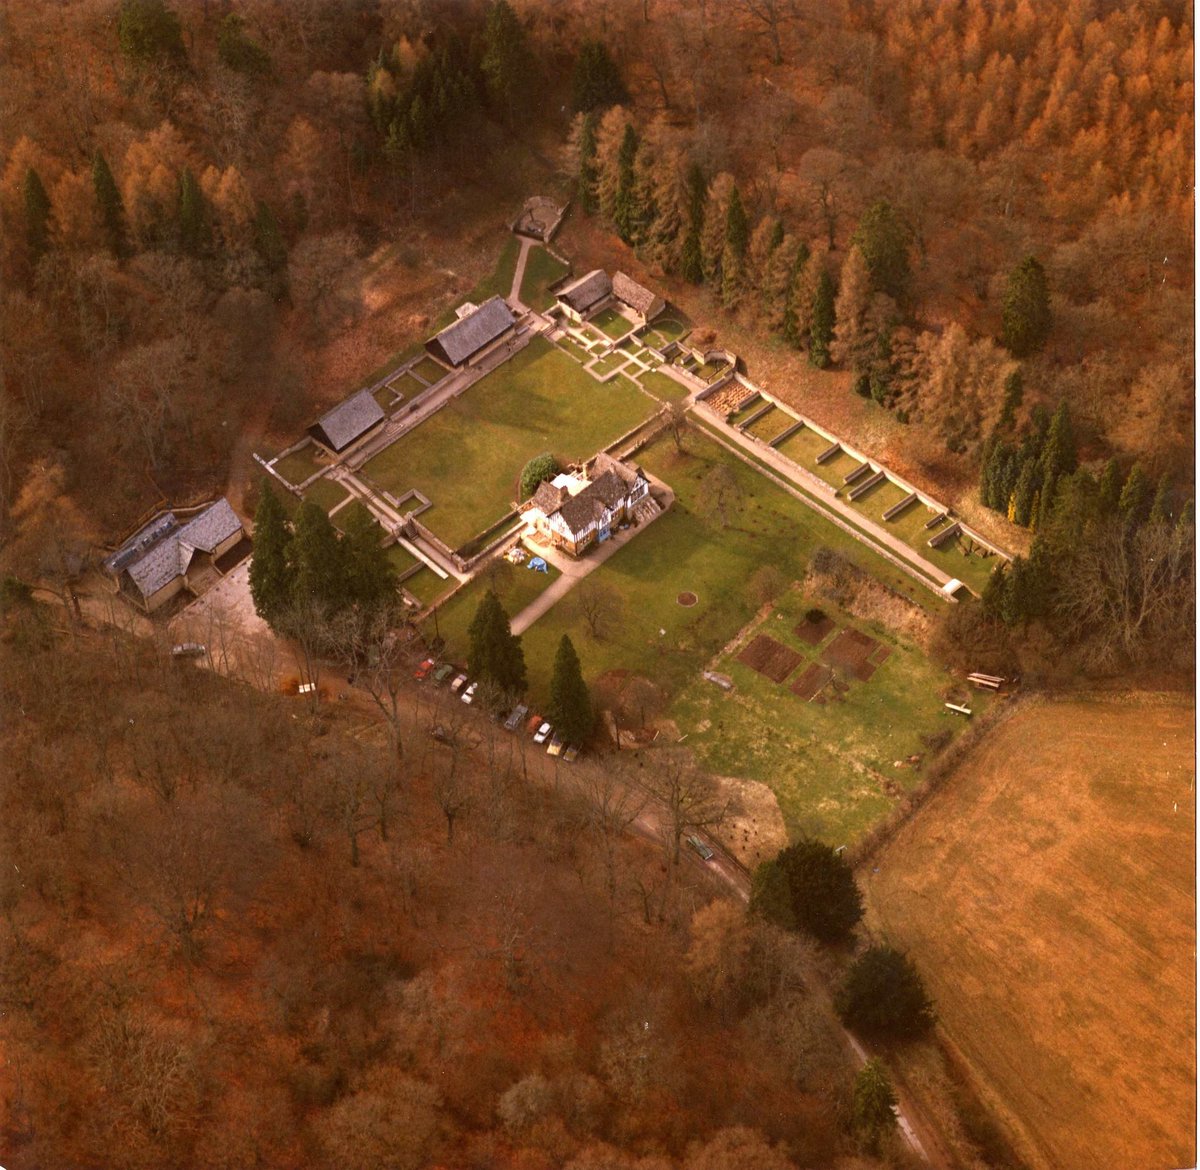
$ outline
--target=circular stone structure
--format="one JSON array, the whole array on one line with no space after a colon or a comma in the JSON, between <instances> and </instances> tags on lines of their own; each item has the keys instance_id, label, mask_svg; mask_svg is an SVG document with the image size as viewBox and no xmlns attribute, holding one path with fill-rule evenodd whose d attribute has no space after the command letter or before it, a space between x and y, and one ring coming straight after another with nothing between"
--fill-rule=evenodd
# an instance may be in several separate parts
<instances>
[{"instance_id":1,"label":"circular stone structure","mask_svg":"<svg viewBox=\"0 0 1200 1170\"><path fill-rule=\"evenodd\" d=\"M677 599L677 604L684 607L691 607L697 604L698 598L696 594L690 591L685 591L678 594Z\"/></svg>"}]
</instances>

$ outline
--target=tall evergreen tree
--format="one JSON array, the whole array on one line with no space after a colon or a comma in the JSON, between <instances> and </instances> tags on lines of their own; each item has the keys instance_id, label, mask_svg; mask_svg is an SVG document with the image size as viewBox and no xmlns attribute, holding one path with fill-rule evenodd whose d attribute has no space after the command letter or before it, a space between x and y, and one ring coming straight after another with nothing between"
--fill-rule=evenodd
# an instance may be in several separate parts
<instances>
[{"instance_id":1,"label":"tall evergreen tree","mask_svg":"<svg viewBox=\"0 0 1200 1170\"><path fill-rule=\"evenodd\" d=\"M249 584L256 613L274 628L291 597L291 575L289 563L290 536L285 512L269 481L264 480L261 485L260 499L256 510L252 558L249 571Z\"/></svg>"},{"instance_id":2,"label":"tall evergreen tree","mask_svg":"<svg viewBox=\"0 0 1200 1170\"><path fill-rule=\"evenodd\" d=\"M347 594L341 544L335 530L326 513L310 499L300 505L293 526L293 533L289 548L289 560L292 567L292 597L295 601L315 604L332 612L343 608L350 600Z\"/></svg>"},{"instance_id":3,"label":"tall evergreen tree","mask_svg":"<svg viewBox=\"0 0 1200 1170\"><path fill-rule=\"evenodd\" d=\"M577 191L581 208L587 216L594 214L598 208L596 188L597 177L596 168L596 116L593 111L589 111L582 116L579 135L579 168L577 178Z\"/></svg>"},{"instance_id":4,"label":"tall evergreen tree","mask_svg":"<svg viewBox=\"0 0 1200 1170\"><path fill-rule=\"evenodd\" d=\"M211 244L211 214L204 195L190 168L185 166L181 172L178 216L180 245L184 251L193 256L199 256L206 252Z\"/></svg>"},{"instance_id":5,"label":"tall evergreen tree","mask_svg":"<svg viewBox=\"0 0 1200 1170\"><path fill-rule=\"evenodd\" d=\"M468 629L469 652L468 669L497 700L506 702L521 695L526 687L526 669L520 638L511 632L510 620L495 592L490 589L481 601Z\"/></svg>"},{"instance_id":6,"label":"tall evergreen tree","mask_svg":"<svg viewBox=\"0 0 1200 1170\"><path fill-rule=\"evenodd\" d=\"M681 274L686 281L698 285L704 282L704 267L701 235L705 219L708 196L708 187L702 170L698 164L693 163L688 169L687 180L689 225L686 238L684 242L681 263Z\"/></svg>"},{"instance_id":7,"label":"tall evergreen tree","mask_svg":"<svg viewBox=\"0 0 1200 1170\"><path fill-rule=\"evenodd\" d=\"M140 66L160 62L180 66L186 63L186 52L179 17L160 0L123 0L117 21L118 42L122 55L134 64Z\"/></svg>"},{"instance_id":8,"label":"tall evergreen tree","mask_svg":"<svg viewBox=\"0 0 1200 1170\"><path fill-rule=\"evenodd\" d=\"M1001 431L1010 431L1015 422L1017 410L1020 406L1023 398L1023 378L1019 369L1009 374L1005 380L1004 387L1005 395L1001 412L997 424L997 429Z\"/></svg>"},{"instance_id":9,"label":"tall evergreen tree","mask_svg":"<svg viewBox=\"0 0 1200 1170\"><path fill-rule=\"evenodd\" d=\"M490 101L499 112L506 125L512 125L523 93L529 91L533 62L525 32L508 0L495 0L488 10L483 35L484 50L480 63Z\"/></svg>"},{"instance_id":10,"label":"tall evergreen tree","mask_svg":"<svg viewBox=\"0 0 1200 1170\"><path fill-rule=\"evenodd\" d=\"M637 156L639 142L637 134L632 124L626 124L618 158L619 176L613 215L614 225L621 239L630 245L634 242L641 217L636 196L634 164Z\"/></svg>"},{"instance_id":11,"label":"tall evergreen tree","mask_svg":"<svg viewBox=\"0 0 1200 1170\"><path fill-rule=\"evenodd\" d=\"M250 76L265 74L270 69L270 56L263 47L246 33L244 20L238 13L229 13L222 22L218 35L218 58L227 69Z\"/></svg>"},{"instance_id":12,"label":"tall evergreen tree","mask_svg":"<svg viewBox=\"0 0 1200 1170\"><path fill-rule=\"evenodd\" d=\"M1119 499L1118 510L1121 516L1130 524L1138 524L1144 519L1150 495L1149 481L1140 463L1135 462L1125 483Z\"/></svg>"},{"instance_id":13,"label":"tall evergreen tree","mask_svg":"<svg viewBox=\"0 0 1200 1170\"><path fill-rule=\"evenodd\" d=\"M834 943L846 940L863 916L862 898L849 864L827 844L814 839L804 839L783 849L776 858L776 863L787 879L791 893L793 913L798 926L823 942Z\"/></svg>"},{"instance_id":14,"label":"tall evergreen tree","mask_svg":"<svg viewBox=\"0 0 1200 1170\"><path fill-rule=\"evenodd\" d=\"M862 371L874 340L867 331L867 315L872 296L870 275L861 249L856 245L851 247L843 264L834 310L835 322L830 354L832 360L854 372Z\"/></svg>"},{"instance_id":15,"label":"tall evergreen tree","mask_svg":"<svg viewBox=\"0 0 1200 1170\"><path fill-rule=\"evenodd\" d=\"M591 733L594 717L590 696L583 678L579 660L569 636L563 634L556 654L550 688L550 702L547 708L547 717L567 742L582 743Z\"/></svg>"},{"instance_id":16,"label":"tall evergreen tree","mask_svg":"<svg viewBox=\"0 0 1200 1170\"><path fill-rule=\"evenodd\" d=\"M853 1094L853 1127L867 1153L873 1156L878 1155L883 1139L896 1128L897 1120L894 1110L897 1100L892 1084L881 1061L877 1058L870 1058L859 1072L855 1080Z\"/></svg>"},{"instance_id":17,"label":"tall evergreen tree","mask_svg":"<svg viewBox=\"0 0 1200 1170\"><path fill-rule=\"evenodd\" d=\"M23 185L26 226L26 237L31 261L35 266L50 249L50 232L51 202L38 172L31 166L27 169Z\"/></svg>"},{"instance_id":18,"label":"tall evergreen tree","mask_svg":"<svg viewBox=\"0 0 1200 1170\"><path fill-rule=\"evenodd\" d=\"M384 605L395 601L398 587L396 571L381 543L380 528L365 508L356 508L349 511L338 559L342 572L341 594L348 603L371 607Z\"/></svg>"},{"instance_id":19,"label":"tall evergreen tree","mask_svg":"<svg viewBox=\"0 0 1200 1170\"><path fill-rule=\"evenodd\" d=\"M1099 484L1099 507L1101 514L1109 516L1116 514L1124 480L1117 461L1115 457L1108 460L1102 472Z\"/></svg>"},{"instance_id":20,"label":"tall evergreen tree","mask_svg":"<svg viewBox=\"0 0 1200 1170\"><path fill-rule=\"evenodd\" d=\"M127 254L127 232L125 211L122 196L104 154L97 150L93 156L92 173L93 187L108 247L115 257L121 258Z\"/></svg>"},{"instance_id":21,"label":"tall evergreen tree","mask_svg":"<svg viewBox=\"0 0 1200 1170\"><path fill-rule=\"evenodd\" d=\"M1026 459L1023 464L1013 492L1013 512L1011 519L1019 525L1028 526L1032 515L1033 499L1039 487L1038 465L1033 459Z\"/></svg>"},{"instance_id":22,"label":"tall evergreen tree","mask_svg":"<svg viewBox=\"0 0 1200 1170\"><path fill-rule=\"evenodd\" d=\"M833 282L827 271L822 269L819 275L813 297L811 313L809 358L811 363L818 368L824 369L829 363L835 316L834 312L835 292Z\"/></svg>"},{"instance_id":23,"label":"tall evergreen tree","mask_svg":"<svg viewBox=\"0 0 1200 1170\"><path fill-rule=\"evenodd\" d=\"M890 204L881 200L872 205L861 218L851 241L861 250L871 277L873 290L885 293L899 304L906 304L911 280L909 257L910 233Z\"/></svg>"},{"instance_id":24,"label":"tall evergreen tree","mask_svg":"<svg viewBox=\"0 0 1200 1170\"><path fill-rule=\"evenodd\" d=\"M1002 308L1002 342L1016 358L1025 357L1041 349L1049 335L1052 323L1047 282L1044 270L1036 258L1027 255L1009 276Z\"/></svg>"},{"instance_id":25,"label":"tall evergreen tree","mask_svg":"<svg viewBox=\"0 0 1200 1170\"><path fill-rule=\"evenodd\" d=\"M572 76L572 110L587 113L627 102L628 95L619 70L604 43L597 40L587 40L581 45Z\"/></svg>"},{"instance_id":26,"label":"tall evergreen tree","mask_svg":"<svg viewBox=\"0 0 1200 1170\"><path fill-rule=\"evenodd\" d=\"M1171 490L1169 476L1164 473L1159 479L1148 517L1149 524L1161 524L1165 525L1171 523L1170 494Z\"/></svg>"},{"instance_id":27,"label":"tall evergreen tree","mask_svg":"<svg viewBox=\"0 0 1200 1170\"><path fill-rule=\"evenodd\" d=\"M730 193L726 214L725 244L739 261L745 260L750 237L749 222L738 187L734 185Z\"/></svg>"},{"instance_id":28,"label":"tall evergreen tree","mask_svg":"<svg viewBox=\"0 0 1200 1170\"><path fill-rule=\"evenodd\" d=\"M935 1021L935 1012L918 972L906 956L886 945L873 945L857 958L835 1000L837 1010L846 1024L872 1039L908 1039L926 1034Z\"/></svg>"},{"instance_id":29,"label":"tall evergreen tree","mask_svg":"<svg viewBox=\"0 0 1200 1170\"><path fill-rule=\"evenodd\" d=\"M1044 471L1049 474L1062 475L1070 474L1076 469L1077 463L1076 443L1066 400L1062 400L1059 405L1051 421L1041 453L1041 461Z\"/></svg>"}]
</instances>

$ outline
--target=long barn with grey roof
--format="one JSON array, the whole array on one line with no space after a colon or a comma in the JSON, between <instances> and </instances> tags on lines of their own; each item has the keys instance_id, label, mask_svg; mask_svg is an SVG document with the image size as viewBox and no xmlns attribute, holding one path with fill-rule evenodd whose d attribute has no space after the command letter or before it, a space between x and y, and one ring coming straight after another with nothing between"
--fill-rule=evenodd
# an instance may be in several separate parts
<instances>
[{"instance_id":1,"label":"long barn with grey roof","mask_svg":"<svg viewBox=\"0 0 1200 1170\"><path fill-rule=\"evenodd\" d=\"M309 432L316 440L336 453L341 451L379 425L387 417L369 389L364 389L353 395L321 417L316 424L309 428Z\"/></svg>"},{"instance_id":2,"label":"long barn with grey roof","mask_svg":"<svg viewBox=\"0 0 1200 1170\"><path fill-rule=\"evenodd\" d=\"M501 340L515 333L517 318L503 297L497 295L473 309L469 309L455 322L441 331L426 343L426 349L437 359L452 367L461 367L480 355Z\"/></svg>"},{"instance_id":3,"label":"long barn with grey roof","mask_svg":"<svg viewBox=\"0 0 1200 1170\"><path fill-rule=\"evenodd\" d=\"M613 284L606 272L600 268L587 273L565 287L556 294L556 299L564 314L577 323L581 323L608 303L613 291Z\"/></svg>"},{"instance_id":4,"label":"long barn with grey roof","mask_svg":"<svg viewBox=\"0 0 1200 1170\"><path fill-rule=\"evenodd\" d=\"M172 511L157 517L124 542L121 547L103 561L104 566L122 594L147 612L153 612L184 589L196 592L210 571L216 572L216 561L236 546L244 536L242 523L225 498L221 498L182 524Z\"/></svg>"}]
</instances>

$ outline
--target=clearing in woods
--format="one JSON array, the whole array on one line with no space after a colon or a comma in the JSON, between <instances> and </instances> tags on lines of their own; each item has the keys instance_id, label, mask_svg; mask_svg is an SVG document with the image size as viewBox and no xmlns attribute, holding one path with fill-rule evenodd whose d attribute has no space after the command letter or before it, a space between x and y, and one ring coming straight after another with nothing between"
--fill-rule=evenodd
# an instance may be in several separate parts
<instances>
[{"instance_id":1,"label":"clearing in woods","mask_svg":"<svg viewBox=\"0 0 1200 1170\"><path fill-rule=\"evenodd\" d=\"M987 738L960 770L861 872L872 932L910 952L936 1000L943 1032L972 1073L981 1096L1032 1168L1079 1170L1100 1166L1182 1167L1196 1165L1194 704L1155 695L1135 702L1078 700L1042 703L1019 712Z\"/></svg>"}]
</instances>

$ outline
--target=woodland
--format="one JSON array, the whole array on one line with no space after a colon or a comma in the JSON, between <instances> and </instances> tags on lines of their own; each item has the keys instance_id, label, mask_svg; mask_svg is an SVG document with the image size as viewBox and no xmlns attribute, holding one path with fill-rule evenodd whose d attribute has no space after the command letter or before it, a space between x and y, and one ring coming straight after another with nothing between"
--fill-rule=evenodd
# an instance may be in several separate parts
<instances>
[{"instance_id":1,"label":"woodland","mask_svg":"<svg viewBox=\"0 0 1200 1170\"><path fill-rule=\"evenodd\" d=\"M758 335L783 372L886 428L924 476L969 500L1020 556L980 602L954 607L936 638L943 659L1039 678L1189 671L1194 653L1192 10L1179 0L960 0L496 0L75 0L53 5L17 0L0 8L4 117L0 122L0 753L3 757L0 904L1 1147L5 1166L440 1166L636 1170L906 1165L904 1151L862 1119L891 1092L879 1065L856 1081L823 990L837 959L770 915L746 912L680 859L681 819L662 842L630 834L639 810L597 768L558 788L496 734L441 745L366 708L319 712L170 661L157 646L82 626L72 587L96 553L157 503L244 493L248 450L265 436L292 436L393 352L422 341L433 314L493 267L498 232L532 192L574 197L573 216L715 329ZM663 769L665 802L708 792L683 758ZM1013 1164L982 1124L962 1144L979 1166Z\"/></svg>"}]
</instances>

